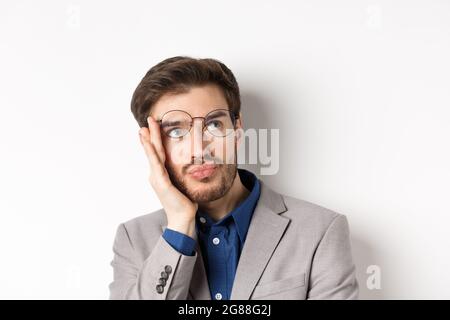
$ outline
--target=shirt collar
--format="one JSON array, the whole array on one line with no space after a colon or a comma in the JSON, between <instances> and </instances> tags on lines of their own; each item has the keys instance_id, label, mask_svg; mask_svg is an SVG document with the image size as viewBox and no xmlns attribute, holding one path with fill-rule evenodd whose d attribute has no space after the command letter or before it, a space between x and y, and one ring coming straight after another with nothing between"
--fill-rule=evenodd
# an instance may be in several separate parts
<instances>
[{"instance_id":1,"label":"shirt collar","mask_svg":"<svg viewBox=\"0 0 450 320\"><path fill-rule=\"evenodd\" d=\"M202 216L206 219L209 226L214 225L222 225L229 222L231 216L236 224L238 234L240 239L241 245L244 243L248 230L253 213L260 195L260 188L261 190L259 179L251 172L247 170L243 169L238 169L238 173L242 183L250 192L246 199L243 201L223 218L221 220L214 223L212 219L205 214L199 212L200 216Z\"/></svg>"}]
</instances>

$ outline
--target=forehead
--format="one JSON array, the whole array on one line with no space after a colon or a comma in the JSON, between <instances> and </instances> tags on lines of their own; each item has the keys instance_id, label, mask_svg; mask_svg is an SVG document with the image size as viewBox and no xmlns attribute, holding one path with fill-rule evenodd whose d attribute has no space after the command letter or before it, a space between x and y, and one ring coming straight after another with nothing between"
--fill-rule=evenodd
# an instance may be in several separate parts
<instances>
[{"instance_id":1,"label":"forehead","mask_svg":"<svg viewBox=\"0 0 450 320\"><path fill-rule=\"evenodd\" d=\"M170 93L164 95L156 102L152 108L151 113L154 119L161 119L163 114L171 110L181 110L189 113L193 117L202 117L211 111L219 108L224 109L228 109L228 105L221 89L221 88L216 85L209 85L194 87L192 87L188 92L176 94Z\"/></svg>"}]
</instances>

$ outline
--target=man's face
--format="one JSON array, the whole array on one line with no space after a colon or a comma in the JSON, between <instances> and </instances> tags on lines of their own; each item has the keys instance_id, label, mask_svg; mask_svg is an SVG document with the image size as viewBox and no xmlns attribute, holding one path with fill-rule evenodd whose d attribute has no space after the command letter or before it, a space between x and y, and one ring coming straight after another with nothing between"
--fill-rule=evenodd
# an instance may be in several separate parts
<instances>
[{"instance_id":1,"label":"man's face","mask_svg":"<svg viewBox=\"0 0 450 320\"><path fill-rule=\"evenodd\" d=\"M220 88L215 85L207 85L199 87L193 87L187 93L175 94L167 94L161 97L152 108L151 115L154 119L159 120L169 111L180 110L188 113L194 120L189 133L181 138L175 139L168 137L161 129L161 136L166 156L165 166L173 184L192 201L199 203L212 201L223 197L231 187L237 172L237 156L236 152L241 135L239 130L230 132L224 137L215 136L209 133L207 129L203 130L203 120L194 117L205 117L212 111L219 109L230 109ZM238 117L235 129L242 129L241 117Z\"/></svg>"}]
</instances>

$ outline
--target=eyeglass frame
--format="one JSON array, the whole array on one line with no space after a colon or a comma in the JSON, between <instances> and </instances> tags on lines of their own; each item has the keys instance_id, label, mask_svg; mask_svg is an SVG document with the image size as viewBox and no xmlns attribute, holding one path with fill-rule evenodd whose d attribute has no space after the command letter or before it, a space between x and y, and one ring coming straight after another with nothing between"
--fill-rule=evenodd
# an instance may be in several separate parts
<instances>
[{"instance_id":1,"label":"eyeglass frame","mask_svg":"<svg viewBox=\"0 0 450 320\"><path fill-rule=\"evenodd\" d=\"M220 108L209 111L204 117L193 117L187 112L183 110L176 109L170 110L164 113L159 120L155 120L161 127L162 121L163 119L166 114L171 112L178 111L185 113L191 118L189 129L185 135L178 137L172 137L168 135L165 132L164 134L171 139L176 140L180 139L186 136L191 130L194 123L194 119L198 118L202 119L202 132L204 132L206 126L205 125L205 120L209 114L218 111L225 111L229 113L231 118L232 123L234 129L236 126L236 120L240 118L240 116L232 111L228 109L227 109ZM223 136L217 136L213 134L207 129L206 129L212 136L217 137L223 137L221 138L228 136L231 132Z\"/></svg>"}]
</instances>

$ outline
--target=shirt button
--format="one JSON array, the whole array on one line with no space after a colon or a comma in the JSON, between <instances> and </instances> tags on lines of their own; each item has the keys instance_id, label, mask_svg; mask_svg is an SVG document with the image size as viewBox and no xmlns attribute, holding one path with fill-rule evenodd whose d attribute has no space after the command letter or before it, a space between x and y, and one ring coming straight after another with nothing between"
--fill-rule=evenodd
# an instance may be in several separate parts
<instances>
[{"instance_id":1,"label":"shirt button","mask_svg":"<svg viewBox=\"0 0 450 320\"><path fill-rule=\"evenodd\" d=\"M200 217L200 222L202 223L206 223L206 219L204 217Z\"/></svg>"},{"instance_id":2,"label":"shirt button","mask_svg":"<svg viewBox=\"0 0 450 320\"><path fill-rule=\"evenodd\" d=\"M213 244L216 245L218 245L220 243L220 239L216 237L213 239Z\"/></svg>"},{"instance_id":3,"label":"shirt button","mask_svg":"<svg viewBox=\"0 0 450 320\"><path fill-rule=\"evenodd\" d=\"M217 300L221 300L222 298L222 294L220 293L216 293L215 298Z\"/></svg>"}]
</instances>

